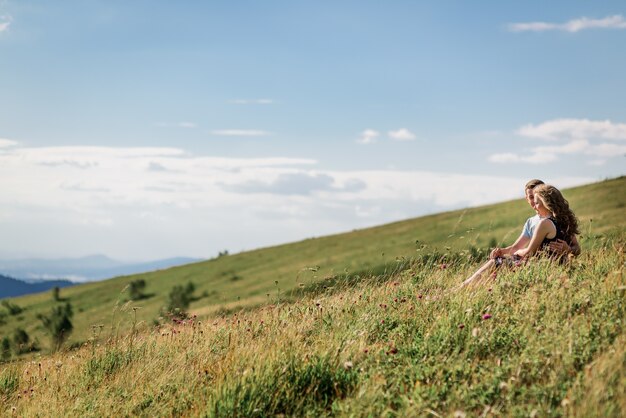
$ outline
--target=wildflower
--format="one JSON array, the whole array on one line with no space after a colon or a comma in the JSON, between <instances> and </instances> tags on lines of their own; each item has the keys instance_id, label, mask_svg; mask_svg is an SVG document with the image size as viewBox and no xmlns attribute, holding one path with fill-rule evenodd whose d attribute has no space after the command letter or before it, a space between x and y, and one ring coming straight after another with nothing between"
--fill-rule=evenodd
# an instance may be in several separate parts
<instances>
[{"instance_id":1,"label":"wildflower","mask_svg":"<svg viewBox=\"0 0 626 418\"><path fill-rule=\"evenodd\" d=\"M487 320L493 317L491 316L493 315L486 313L488 314L484 314L482 317L483 320Z\"/></svg>"},{"instance_id":2,"label":"wildflower","mask_svg":"<svg viewBox=\"0 0 626 418\"><path fill-rule=\"evenodd\" d=\"M459 330L460 329L462 329L466 326L462 323L458 325Z\"/></svg>"},{"instance_id":3,"label":"wildflower","mask_svg":"<svg viewBox=\"0 0 626 418\"><path fill-rule=\"evenodd\" d=\"M398 353L398 349L394 346L393 347L392 346L388 352L388 354L396 354Z\"/></svg>"},{"instance_id":4,"label":"wildflower","mask_svg":"<svg viewBox=\"0 0 626 418\"><path fill-rule=\"evenodd\" d=\"M366 354L370 351L366 348L363 350L365 354Z\"/></svg>"},{"instance_id":5,"label":"wildflower","mask_svg":"<svg viewBox=\"0 0 626 418\"><path fill-rule=\"evenodd\" d=\"M418 298L421 299L423 298L423 295L422 294L418 294Z\"/></svg>"},{"instance_id":6,"label":"wildflower","mask_svg":"<svg viewBox=\"0 0 626 418\"><path fill-rule=\"evenodd\" d=\"M440 266L440 269L443 270L447 268L447 264L446 263L442 263Z\"/></svg>"}]
</instances>

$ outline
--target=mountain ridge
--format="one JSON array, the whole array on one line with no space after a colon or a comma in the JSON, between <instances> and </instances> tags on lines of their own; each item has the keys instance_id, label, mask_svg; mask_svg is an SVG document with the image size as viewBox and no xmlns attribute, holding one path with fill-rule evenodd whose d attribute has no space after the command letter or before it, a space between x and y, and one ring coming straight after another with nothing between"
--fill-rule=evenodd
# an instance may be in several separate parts
<instances>
[{"instance_id":1,"label":"mountain ridge","mask_svg":"<svg viewBox=\"0 0 626 418\"><path fill-rule=\"evenodd\" d=\"M30 283L11 277L0 274L0 299L11 297L23 296L24 295L46 291L56 287L62 288L74 285L76 283L66 280L56 280L44 281L36 283Z\"/></svg>"},{"instance_id":2,"label":"mountain ridge","mask_svg":"<svg viewBox=\"0 0 626 418\"><path fill-rule=\"evenodd\" d=\"M112 259L104 255L97 254L82 257L49 259L41 258L8 259L0 260L0 273L12 277L18 277L28 283L32 283L43 280L69 280L73 282L86 282L102 280L114 277L147 272L202 261L202 259L186 257L175 257L144 262L124 262Z\"/></svg>"}]
</instances>

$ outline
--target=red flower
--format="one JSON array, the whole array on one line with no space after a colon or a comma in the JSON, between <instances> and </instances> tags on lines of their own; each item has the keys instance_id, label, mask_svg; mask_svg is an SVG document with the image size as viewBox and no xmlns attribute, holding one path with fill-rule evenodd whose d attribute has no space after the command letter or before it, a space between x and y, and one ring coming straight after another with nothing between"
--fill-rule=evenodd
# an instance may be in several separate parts
<instances>
[{"instance_id":1,"label":"red flower","mask_svg":"<svg viewBox=\"0 0 626 418\"><path fill-rule=\"evenodd\" d=\"M487 313L488 314L484 314L482 317L483 320L486 320L492 318L492 315Z\"/></svg>"}]
</instances>

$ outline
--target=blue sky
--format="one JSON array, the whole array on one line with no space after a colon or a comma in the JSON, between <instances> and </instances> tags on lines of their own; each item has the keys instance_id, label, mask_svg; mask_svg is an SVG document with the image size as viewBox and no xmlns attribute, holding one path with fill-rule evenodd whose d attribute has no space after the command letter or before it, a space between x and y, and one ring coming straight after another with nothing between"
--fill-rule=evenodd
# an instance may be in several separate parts
<instances>
[{"instance_id":1,"label":"blue sky","mask_svg":"<svg viewBox=\"0 0 626 418\"><path fill-rule=\"evenodd\" d=\"M211 1L5 1L0 1L0 232L0 257L71 256L100 253L123 259L145 259L179 255L209 257L226 248L231 252L364 227L423 214L521 197L525 180L539 176L561 188L625 174L626 139L626 4L617 1L487 2L439 1L341 2Z\"/></svg>"}]
</instances>

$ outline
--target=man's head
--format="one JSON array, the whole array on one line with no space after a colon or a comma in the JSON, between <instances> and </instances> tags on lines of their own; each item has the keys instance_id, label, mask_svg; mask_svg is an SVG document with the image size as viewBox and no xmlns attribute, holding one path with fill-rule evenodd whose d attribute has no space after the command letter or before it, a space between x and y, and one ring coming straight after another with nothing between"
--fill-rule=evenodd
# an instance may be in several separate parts
<instances>
[{"instance_id":1,"label":"man's head","mask_svg":"<svg viewBox=\"0 0 626 418\"><path fill-rule=\"evenodd\" d=\"M537 179L533 179L533 180L528 181L525 186L525 196L527 201L530 206L534 209L534 197L533 190L536 186L544 184L545 183L541 180Z\"/></svg>"}]
</instances>

